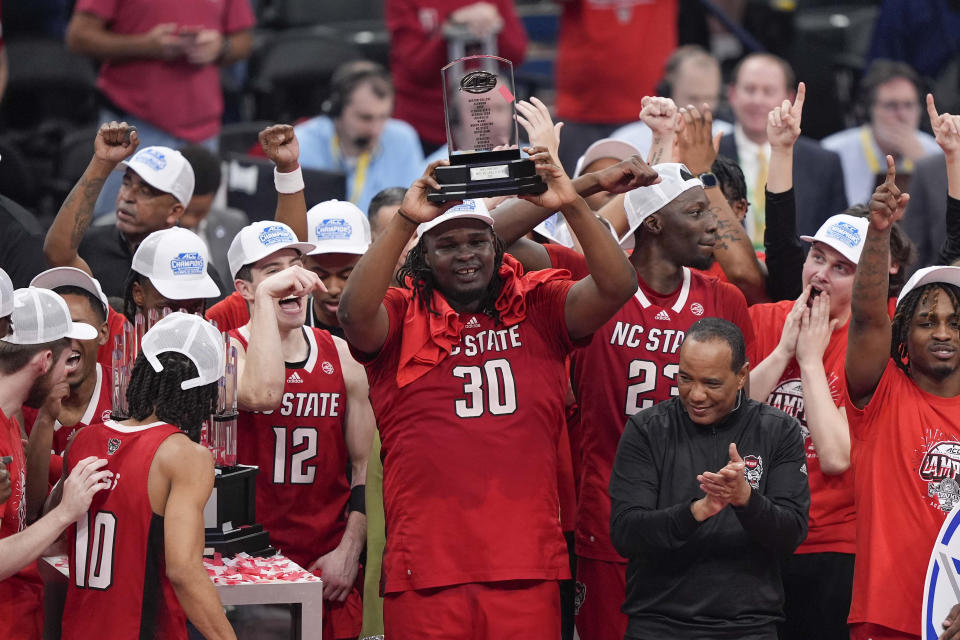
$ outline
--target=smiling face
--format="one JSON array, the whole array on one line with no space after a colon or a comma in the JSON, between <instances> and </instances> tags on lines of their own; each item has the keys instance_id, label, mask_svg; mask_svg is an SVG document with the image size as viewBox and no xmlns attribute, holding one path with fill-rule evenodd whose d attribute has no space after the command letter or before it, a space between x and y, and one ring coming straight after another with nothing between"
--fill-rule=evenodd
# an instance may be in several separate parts
<instances>
[{"instance_id":1,"label":"smiling face","mask_svg":"<svg viewBox=\"0 0 960 640\"><path fill-rule=\"evenodd\" d=\"M47 369L45 373L36 378L28 393L24 405L38 410L43 404L51 390L66 379L67 373L67 360L71 353L71 349L67 346L57 352L45 351L37 356L46 362Z\"/></svg>"},{"instance_id":2,"label":"smiling face","mask_svg":"<svg viewBox=\"0 0 960 640\"><path fill-rule=\"evenodd\" d=\"M738 371L732 371L731 364L733 355L729 344L720 338L701 341L688 336L683 343L679 356L678 389L679 395L690 419L696 424L707 425L715 424L731 412L736 402L739 390L743 387L748 369L746 364Z\"/></svg>"},{"instance_id":3,"label":"smiling face","mask_svg":"<svg viewBox=\"0 0 960 640\"><path fill-rule=\"evenodd\" d=\"M316 291L313 295L313 304L314 312L321 323L327 326L339 326L337 315L340 297L348 277L361 257L360 255L336 253L305 256L304 261L304 266L318 275L326 288L326 292Z\"/></svg>"},{"instance_id":4,"label":"smiling face","mask_svg":"<svg viewBox=\"0 0 960 640\"><path fill-rule=\"evenodd\" d=\"M465 218L450 220L427 232L422 238L425 259L433 274L437 290L442 293L457 311L474 311L478 308L483 294L494 274L494 265L496 253L493 232L490 226L481 220Z\"/></svg>"},{"instance_id":5,"label":"smiling face","mask_svg":"<svg viewBox=\"0 0 960 640\"><path fill-rule=\"evenodd\" d=\"M960 363L960 309L955 308L948 294L940 287L930 287L923 294L910 321L907 343L911 374L916 377L928 378L935 382L941 382L956 373Z\"/></svg>"},{"instance_id":6,"label":"smiling face","mask_svg":"<svg viewBox=\"0 0 960 640\"><path fill-rule=\"evenodd\" d=\"M146 316L150 309L155 309L160 313L166 308L176 311L183 311L190 314L201 313L205 311L205 299L199 298L182 300L169 298L158 291L148 278L142 276L133 283L132 294L134 303L141 312Z\"/></svg>"},{"instance_id":7,"label":"smiling face","mask_svg":"<svg viewBox=\"0 0 960 640\"><path fill-rule=\"evenodd\" d=\"M810 301L824 291L830 295L830 319L839 319L842 325L849 316L856 265L830 246L821 242L814 242L803 265L802 276L803 287L812 286Z\"/></svg>"},{"instance_id":8,"label":"smiling face","mask_svg":"<svg viewBox=\"0 0 960 640\"><path fill-rule=\"evenodd\" d=\"M67 304L73 322L85 323L98 329L98 337L90 340L83 340L71 339L68 356L66 363L66 380L71 389L76 389L85 379L95 374L98 348L108 340L109 329L107 324L102 318L102 312L98 314L91 306L91 302L85 295L66 293L60 295Z\"/></svg>"},{"instance_id":9,"label":"smiling face","mask_svg":"<svg viewBox=\"0 0 960 640\"><path fill-rule=\"evenodd\" d=\"M748 137L758 143L766 140L766 125L769 112L789 97L791 89L787 87L787 80L783 67L772 57L760 55L746 59L740 66L736 80L729 90L728 99L736 119Z\"/></svg>"},{"instance_id":10,"label":"smiling face","mask_svg":"<svg viewBox=\"0 0 960 640\"><path fill-rule=\"evenodd\" d=\"M279 250L250 265L251 281L240 279L235 280L236 289L249 304L253 304L256 290L261 282L270 276L292 266L301 266L303 262L301 254L297 250L288 248ZM292 296L280 300L276 310L278 322L278 327L282 330L290 330L298 328L305 323L307 296L296 297Z\"/></svg>"},{"instance_id":11,"label":"smiling face","mask_svg":"<svg viewBox=\"0 0 960 640\"><path fill-rule=\"evenodd\" d=\"M684 192L655 214L659 219L661 230L658 240L664 251L675 264L700 269L708 269L714 261L713 249L716 242L717 221L716 216L709 208L709 201L703 189L698 186Z\"/></svg>"}]
</instances>

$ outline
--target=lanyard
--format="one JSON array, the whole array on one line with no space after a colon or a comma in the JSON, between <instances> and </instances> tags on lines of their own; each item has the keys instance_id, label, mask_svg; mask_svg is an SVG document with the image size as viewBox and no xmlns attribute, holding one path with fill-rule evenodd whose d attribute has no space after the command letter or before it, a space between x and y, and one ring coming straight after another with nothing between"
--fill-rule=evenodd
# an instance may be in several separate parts
<instances>
[{"instance_id":1,"label":"lanyard","mask_svg":"<svg viewBox=\"0 0 960 640\"><path fill-rule=\"evenodd\" d=\"M872 137L868 126L866 125L861 127L859 136L863 152L867 163L872 173L875 175L886 173L886 168L885 160L882 169L880 162L875 152ZM908 158L903 158L900 164L905 173L913 173L914 164L912 160Z\"/></svg>"},{"instance_id":2,"label":"lanyard","mask_svg":"<svg viewBox=\"0 0 960 640\"><path fill-rule=\"evenodd\" d=\"M371 152L365 151L359 157L355 168L353 184L349 193L348 200L355 204L358 202L363 192L367 176L367 173L371 158ZM346 165L340 146L338 137L335 133L331 140L331 153L336 157L340 158L342 167Z\"/></svg>"}]
</instances>

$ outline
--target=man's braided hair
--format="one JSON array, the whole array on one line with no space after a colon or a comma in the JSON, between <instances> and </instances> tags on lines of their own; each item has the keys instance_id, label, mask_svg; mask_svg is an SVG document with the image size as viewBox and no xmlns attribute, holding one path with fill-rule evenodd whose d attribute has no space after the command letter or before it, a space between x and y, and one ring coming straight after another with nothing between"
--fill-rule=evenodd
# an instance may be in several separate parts
<instances>
[{"instance_id":1,"label":"man's braided hair","mask_svg":"<svg viewBox=\"0 0 960 640\"><path fill-rule=\"evenodd\" d=\"M432 297L436 283L432 271L425 258L424 237L421 237L417 243L408 253L403 265L399 270L397 276L398 281L405 287L413 289L413 297L421 303L430 314L441 315L433 308ZM495 305L501 291L502 281L498 274L505 252L505 248L501 239L491 231L495 250L493 275L482 295L482 300L479 312L492 317L496 323L500 321L499 314Z\"/></svg>"},{"instance_id":2,"label":"man's braided hair","mask_svg":"<svg viewBox=\"0 0 960 640\"><path fill-rule=\"evenodd\" d=\"M905 373L909 375L909 357L907 345L911 322L918 308L927 295L936 291L942 291L948 296L956 312L960 312L960 287L942 282L933 282L911 290L897 306L892 323L891 356L899 368Z\"/></svg>"},{"instance_id":3,"label":"man's braided hair","mask_svg":"<svg viewBox=\"0 0 960 640\"><path fill-rule=\"evenodd\" d=\"M163 368L160 372L156 372L143 354L138 355L126 394L130 417L141 421L155 413L160 420L178 427L195 442L199 441L202 422L214 411L217 394L217 382L185 390L181 389L181 383L198 375L196 367L186 356L176 352L164 352L157 356Z\"/></svg>"}]
</instances>

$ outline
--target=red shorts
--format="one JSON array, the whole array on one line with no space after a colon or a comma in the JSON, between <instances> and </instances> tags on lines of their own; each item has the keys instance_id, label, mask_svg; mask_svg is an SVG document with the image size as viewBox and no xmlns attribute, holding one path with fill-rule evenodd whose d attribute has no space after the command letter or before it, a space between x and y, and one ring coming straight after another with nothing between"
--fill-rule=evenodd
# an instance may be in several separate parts
<instances>
[{"instance_id":1,"label":"red shorts","mask_svg":"<svg viewBox=\"0 0 960 640\"><path fill-rule=\"evenodd\" d=\"M625 599L626 577L626 563L610 562L578 556L577 561L575 608L575 625L581 640L623 640L629 618L620 610Z\"/></svg>"},{"instance_id":2,"label":"red shorts","mask_svg":"<svg viewBox=\"0 0 960 640\"><path fill-rule=\"evenodd\" d=\"M43 631L43 584L36 572L36 564L32 563L28 568L0 583L0 626L3 630L2 637L6 640L41 640ZM30 576L25 580L24 575Z\"/></svg>"},{"instance_id":3,"label":"red shorts","mask_svg":"<svg viewBox=\"0 0 960 640\"><path fill-rule=\"evenodd\" d=\"M354 587L344 602L323 601L323 613L322 617L323 623L322 638L332 640L336 640L359 637L362 625L362 599L360 590ZM360 576L364 574L361 569Z\"/></svg>"},{"instance_id":4,"label":"red shorts","mask_svg":"<svg viewBox=\"0 0 960 640\"><path fill-rule=\"evenodd\" d=\"M921 636L907 633L879 625L868 623L859 623L850 625L850 640L921 640Z\"/></svg>"},{"instance_id":5,"label":"red shorts","mask_svg":"<svg viewBox=\"0 0 960 640\"><path fill-rule=\"evenodd\" d=\"M491 583L471 583L453 586L386 594L383 601L384 635L391 640L482 640L516 638L527 640L557 640L560 636L560 600L558 583L553 581L517 580Z\"/></svg>"}]
</instances>

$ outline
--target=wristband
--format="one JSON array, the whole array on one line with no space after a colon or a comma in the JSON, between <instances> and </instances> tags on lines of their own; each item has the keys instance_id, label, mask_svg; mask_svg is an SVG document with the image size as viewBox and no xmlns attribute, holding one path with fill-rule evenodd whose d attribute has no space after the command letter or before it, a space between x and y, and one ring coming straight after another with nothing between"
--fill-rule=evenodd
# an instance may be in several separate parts
<instances>
[{"instance_id":1,"label":"wristband","mask_svg":"<svg viewBox=\"0 0 960 640\"><path fill-rule=\"evenodd\" d=\"M419 226L420 224L419 222L411 218L400 209L398 207L397 213L398 215L415 226Z\"/></svg>"},{"instance_id":2,"label":"wristband","mask_svg":"<svg viewBox=\"0 0 960 640\"><path fill-rule=\"evenodd\" d=\"M365 485L357 485L351 488L348 504L348 511L351 512L355 511L364 514L366 513L365 508Z\"/></svg>"},{"instance_id":3,"label":"wristband","mask_svg":"<svg viewBox=\"0 0 960 640\"><path fill-rule=\"evenodd\" d=\"M302 173L302 169L299 165L296 170L288 173L281 173L274 167L274 178L275 188L278 193L285 194L293 194L304 190L305 186Z\"/></svg>"}]
</instances>

